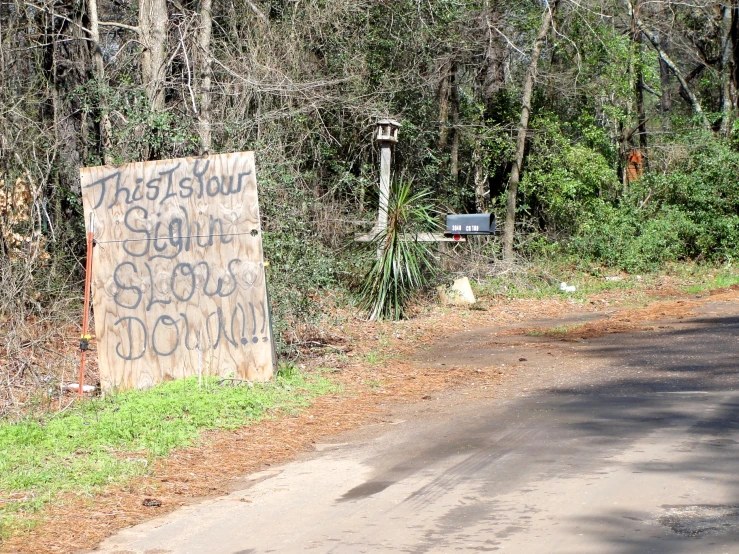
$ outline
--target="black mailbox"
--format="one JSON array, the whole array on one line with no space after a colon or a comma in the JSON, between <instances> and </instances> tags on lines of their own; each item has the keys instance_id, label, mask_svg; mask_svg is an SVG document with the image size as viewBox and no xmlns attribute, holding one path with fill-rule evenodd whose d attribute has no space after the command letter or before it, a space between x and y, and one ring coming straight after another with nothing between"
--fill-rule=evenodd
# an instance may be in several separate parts
<instances>
[{"instance_id":1,"label":"black mailbox","mask_svg":"<svg viewBox=\"0 0 739 554\"><path fill-rule=\"evenodd\" d=\"M485 213L483 214L448 214L446 217L446 234L451 235L490 235L495 233L495 215Z\"/></svg>"}]
</instances>

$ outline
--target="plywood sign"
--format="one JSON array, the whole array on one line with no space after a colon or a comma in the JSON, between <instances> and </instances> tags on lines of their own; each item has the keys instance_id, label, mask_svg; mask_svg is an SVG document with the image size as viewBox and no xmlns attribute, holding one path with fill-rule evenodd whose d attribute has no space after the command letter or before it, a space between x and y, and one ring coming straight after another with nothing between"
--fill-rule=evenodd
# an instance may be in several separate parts
<instances>
[{"instance_id":1,"label":"plywood sign","mask_svg":"<svg viewBox=\"0 0 739 554\"><path fill-rule=\"evenodd\" d=\"M96 244L93 257L92 296L102 390L142 388L167 380L202 374L236 377L251 380L266 380L272 376L273 359L253 153L249 152L81 169L85 225L92 223Z\"/></svg>"}]
</instances>

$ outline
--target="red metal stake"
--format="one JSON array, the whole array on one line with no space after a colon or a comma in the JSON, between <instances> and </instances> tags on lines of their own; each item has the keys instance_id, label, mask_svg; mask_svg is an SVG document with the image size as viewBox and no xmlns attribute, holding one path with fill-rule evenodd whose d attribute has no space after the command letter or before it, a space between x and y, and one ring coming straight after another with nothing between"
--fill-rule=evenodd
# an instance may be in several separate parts
<instances>
[{"instance_id":1,"label":"red metal stake","mask_svg":"<svg viewBox=\"0 0 739 554\"><path fill-rule=\"evenodd\" d=\"M81 342L80 346L81 352L81 356L78 380L79 385L78 394L81 399L83 396L83 390L87 345L90 339L88 333L91 274L93 250L93 233L92 228L93 220L91 216L89 231L87 234L87 256L86 263L85 286L84 307Z\"/></svg>"}]
</instances>

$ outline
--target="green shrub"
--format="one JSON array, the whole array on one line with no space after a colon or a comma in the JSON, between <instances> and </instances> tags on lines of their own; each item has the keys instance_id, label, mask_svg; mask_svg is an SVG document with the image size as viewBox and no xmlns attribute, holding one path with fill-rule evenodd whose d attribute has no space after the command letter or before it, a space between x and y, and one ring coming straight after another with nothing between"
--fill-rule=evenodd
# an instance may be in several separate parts
<instances>
[{"instance_id":1,"label":"green shrub","mask_svg":"<svg viewBox=\"0 0 739 554\"><path fill-rule=\"evenodd\" d=\"M593 202L590 214L581 224L578 233L567 242L569 252L578 256L585 261L595 261L632 272L658 268L666 262L686 257L689 253L689 245L692 240L692 230L690 222L685 213L676 207L666 206L656 210L640 210L626 202L618 207L605 202Z\"/></svg>"},{"instance_id":2,"label":"green shrub","mask_svg":"<svg viewBox=\"0 0 739 554\"><path fill-rule=\"evenodd\" d=\"M321 316L321 306L317 298L323 289L338 285L337 274L343 271L344 263L335 252L324 245L313 220L311 210L313 206L312 193L299 186L289 174L274 169L260 174L259 179L260 204L263 227L263 249L265 258L270 264L267 274L278 354L294 354L301 333L316 327Z\"/></svg>"},{"instance_id":3,"label":"green shrub","mask_svg":"<svg viewBox=\"0 0 739 554\"><path fill-rule=\"evenodd\" d=\"M698 146L666 173L649 173L639 181L631 184L629 191L616 202L597 200L583 207L583 216L567 245L569 251L585 260L593 260L630 271L640 271L659 268L667 262L688 259L715 261L733 259L739 252L739 153L733 151L727 143L709 137L701 136L694 141Z\"/></svg>"},{"instance_id":4,"label":"green shrub","mask_svg":"<svg viewBox=\"0 0 739 554\"><path fill-rule=\"evenodd\" d=\"M581 143L574 143L567 137L558 120L551 114L545 114L535 119L536 133L527 159L521 186L521 199L519 210L521 217L532 219L544 227L550 235L567 235L577 232L579 223L587 217L594 201L613 197L619 185L617 172L605 154L589 143L601 144L592 137L595 132L591 125L578 130L585 135Z\"/></svg>"}]
</instances>

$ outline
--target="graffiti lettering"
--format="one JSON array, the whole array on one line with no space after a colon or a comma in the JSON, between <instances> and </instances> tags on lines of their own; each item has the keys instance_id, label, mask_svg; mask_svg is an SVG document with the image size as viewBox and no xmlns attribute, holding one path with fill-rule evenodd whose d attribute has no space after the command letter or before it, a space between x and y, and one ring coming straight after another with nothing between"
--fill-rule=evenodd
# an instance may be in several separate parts
<instances>
[{"instance_id":1,"label":"graffiti lettering","mask_svg":"<svg viewBox=\"0 0 739 554\"><path fill-rule=\"evenodd\" d=\"M252 174L251 170L240 172L235 175L215 175L205 178L210 165L210 160L196 160L190 167L181 169L181 162L168 169L160 171L154 176L146 180L141 177L136 177L133 182L128 182L120 171L115 171L85 186L84 189L92 189L95 196L93 209L97 209L107 200L106 208L111 208L118 204L131 205L144 199L161 204L172 198L188 199L195 193L197 198L227 196L241 193L246 187L244 179ZM176 179L175 174L181 174L182 171L189 171L190 175Z\"/></svg>"},{"instance_id":2,"label":"graffiti lettering","mask_svg":"<svg viewBox=\"0 0 739 554\"><path fill-rule=\"evenodd\" d=\"M179 328L175 319L168 315L163 315L156 319L152 332L151 344L154 351L157 355L165 357L172 355L179 345L180 335ZM156 334L160 324L167 328L174 329L175 335L173 338L165 329L165 335L163 339L161 335ZM166 350L167 344L171 349ZM164 342L164 348L161 347Z\"/></svg>"},{"instance_id":3,"label":"graffiti lettering","mask_svg":"<svg viewBox=\"0 0 739 554\"><path fill-rule=\"evenodd\" d=\"M135 236L123 241L122 246L125 252L129 255L136 258L148 256L153 248L155 253L148 258L149 260L160 259L173 259L184 252L189 252L193 245L193 237L195 245L202 248L211 247L217 244L229 244L233 242L233 237L227 233L222 220L211 215L207 224L191 220L187 211L184 207L178 206L179 213L175 216L169 216L168 220L161 219L157 221L153 221L147 209L139 206L133 206L126 211L123 219L124 227Z\"/></svg>"},{"instance_id":4,"label":"graffiti lettering","mask_svg":"<svg viewBox=\"0 0 739 554\"><path fill-rule=\"evenodd\" d=\"M106 189L108 181L115 179L116 181L116 189L119 186L121 175L120 171L117 171L93 182L84 186L85 189L99 187L99 194L92 208L96 209L101 206L105 197Z\"/></svg>"},{"instance_id":5,"label":"graffiti lettering","mask_svg":"<svg viewBox=\"0 0 739 554\"><path fill-rule=\"evenodd\" d=\"M135 279L131 277L130 272L127 276L126 268L131 268L133 275L137 275L138 271L135 265L131 262L123 262L116 267L113 274L114 285L118 288L113 296L114 303L122 308L135 310L140 304L143 294L140 288L136 285L124 283L124 280L130 282ZM135 298L133 302L130 301L131 294L125 294L129 291L132 292Z\"/></svg>"},{"instance_id":6,"label":"graffiti lettering","mask_svg":"<svg viewBox=\"0 0 739 554\"><path fill-rule=\"evenodd\" d=\"M259 337L255 335L249 338L248 333L250 325L254 331L258 326L265 330L267 314L263 312L257 314L251 302L248 311L240 301L231 311L230 318L226 318L221 307L208 313L201 328L195 329L185 312L181 312L175 317L166 314L158 317L150 330L142 319L134 316L121 317L113 324L113 328L121 328L123 332L119 332L119 341L115 349L116 353L121 359L129 361L140 359L150 347L156 355L164 357L172 356L180 347L190 351L200 349L217 349L222 339L235 347L249 348L251 344L259 343ZM208 344L200 344L198 337L204 335ZM261 341L268 342L269 336L263 336Z\"/></svg>"},{"instance_id":7,"label":"graffiti lettering","mask_svg":"<svg viewBox=\"0 0 739 554\"><path fill-rule=\"evenodd\" d=\"M100 341L101 376L105 362L112 383L143 387L159 378L191 374L204 357L191 351L218 351L208 359L208 371L267 378L271 371L271 349L262 344L271 340L259 225L259 210L251 152L157 161L81 170L86 220L92 221L98 247L95 251L93 298Z\"/></svg>"},{"instance_id":8,"label":"graffiti lettering","mask_svg":"<svg viewBox=\"0 0 739 554\"><path fill-rule=\"evenodd\" d=\"M144 322L139 318L132 316L119 318L113 325L114 328L121 326L126 330L125 335L123 335L127 340L126 348L122 350L123 337L115 347L116 354L121 358L128 361L140 359L145 353L147 349L148 339Z\"/></svg>"},{"instance_id":9,"label":"graffiti lettering","mask_svg":"<svg viewBox=\"0 0 739 554\"><path fill-rule=\"evenodd\" d=\"M241 259L235 258L227 263L225 269L214 271L208 262L200 261L195 263L181 262L165 273L156 270L150 263L144 262L141 272L133 261L122 262L114 269L113 278L112 300L122 310L136 310L144 299L147 313L156 305L166 306L174 303L201 306L204 298L234 298L239 287L251 288L257 280L255 264L244 266ZM113 324L124 329L123 338L116 347L116 353L124 360L138 360L149 347L159 356L171 356L181 344L188 350L204 346L197 343L192 345L190 321L184 312L179 312L178 317L166 314L158 317L149 333L146 322L135 316L122 317ZM222 339L234 346L240 345L244 347L258 343L260 335L263 341L268 341L267 312L265 303L262 299L256 306L253 302L237 302L231 311L229 319L224 316L221 306L209 312L203 325L209 348L217 348Z\"/></svg>"},{"instance_id":10,"label":"graffiti lettering","mask_svg":"<svg viewBox=\"0 0 739 554\"><path fill-rule=\"evenodd\" d=\"M113 273L113 281L117 290L113 295L114 302L121 308L134 310L138 307L146 291L149 297L146 307L147 312L156 304L166 305L172 303L172 297L178 302L189 302L198 290L207 297L216 297L225 298L235 294L240 283L245 289L254 284L255 276L243 277L237 274L237 267L243 262L237 258L229 261L219 275L212 271L209 262L201 261L194 264L182 262L175 265L164 281L167 285L164 291L157 278L163 274L154 275L154 271L149 263L144 263L145 272L140 272L133 262L128 261L119 263ZM246 279L252 279L251 283Z\"/></svg>"}]
</instances>

